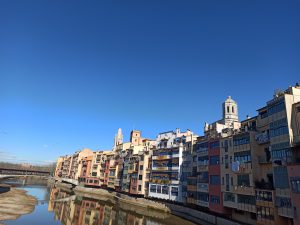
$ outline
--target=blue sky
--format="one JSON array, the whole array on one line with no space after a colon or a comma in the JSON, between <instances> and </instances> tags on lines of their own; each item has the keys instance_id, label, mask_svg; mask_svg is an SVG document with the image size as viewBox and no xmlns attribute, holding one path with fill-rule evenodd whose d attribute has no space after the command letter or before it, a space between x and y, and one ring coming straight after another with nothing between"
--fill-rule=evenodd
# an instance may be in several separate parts
<instances>
[{"instance_id":1,"label":"blue sky","mask_svg":"<svg viewBox=\"0 0 300 225\"><path fill-rule=\"evenodd\" d=\"M127 141L131 129L141 129L144 137L155 138L157 133L178 127L184 130L188 128L201 135L204 121L213 122L221 117L221 104L229 94L238 102L240 119L244 119L247 114L252 115L271 98L275 89L283 89L299 81L300 67L300 1L294 1L87 1L7 1L0 1L0 160L32 162L39 163L55 160L59 155L71 153L83 147L94 149L110 149L118 127L122 127Z\"/></svg>"}]
</instances>

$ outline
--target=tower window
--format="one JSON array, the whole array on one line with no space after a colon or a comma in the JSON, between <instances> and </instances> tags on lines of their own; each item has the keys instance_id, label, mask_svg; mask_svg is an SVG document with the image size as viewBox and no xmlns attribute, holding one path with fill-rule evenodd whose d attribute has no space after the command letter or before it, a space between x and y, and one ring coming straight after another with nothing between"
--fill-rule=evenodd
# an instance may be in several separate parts
<instances>
[{"instance_id":1,"label":"tower window","mask_svg":"<svg viewBox=\"0 0 300 225\"><path fill-rule=\"evenodd\" d=\"M227 113L229 113L229 106L227 106Z\"/></svg>"},{"instance_id":2,"label":"tower window","mask_svg":"<svg viewBox=\"0 0 300 225\"><path fill-rule=\"evenodd\" d=\"M234 113L234 106L232 106L232 113Z\"/></svg>"}]
</instances>

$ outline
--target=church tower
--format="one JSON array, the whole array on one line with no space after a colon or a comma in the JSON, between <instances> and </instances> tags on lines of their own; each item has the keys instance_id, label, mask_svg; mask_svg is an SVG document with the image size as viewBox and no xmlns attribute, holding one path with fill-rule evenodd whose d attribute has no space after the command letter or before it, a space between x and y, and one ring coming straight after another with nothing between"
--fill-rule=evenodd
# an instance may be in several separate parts
<instances>
[{"instance_id":1,"label":"church tower","mask_svg":"<svg viewBox=\"0 0 300 225\"><path fill-rule=\"evenodd\" d=\"M116 149L116 146L122 144L123 142L123 136L121 128L118 128L118 131L116 135L115 136L114 141L114 145L113 149Z\"/></svg>"},{"instance_id":2,"label":"church tower","mask_svg":"<svg viewBox=\"0 0 300 225\"><path fill-rule=\"evenodd\" d=\"M223 118L224 124L230 127L232 127L234 122L238 122L238 108L237 103L230 97L232 96L228 96L228 97L222 105L223 111Z\"/></svg>"}]
</instances>

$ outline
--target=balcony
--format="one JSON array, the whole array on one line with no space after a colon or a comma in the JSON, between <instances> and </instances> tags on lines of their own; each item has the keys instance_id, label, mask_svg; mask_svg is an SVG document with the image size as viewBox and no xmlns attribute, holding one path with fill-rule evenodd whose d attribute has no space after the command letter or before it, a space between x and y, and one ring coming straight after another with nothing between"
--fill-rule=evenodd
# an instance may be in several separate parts
<instances>
[{"instance_id":1,"label":"balcony","mask_svg":"<svg viewBox=\"0 0 300 225\"><path fill-rule=\"evenodd\" d=\"M198 200L197 199L196 203L198 206L207 207L209 207L209 202Z\"/></svg>"},{"instance_id":2,"label":"balcony","mask_svg":"<svg viewBox=\"0 0 300 225\"><path fill-rule=\"evenodd\" d=\"M248 163L240 163L240 164L237 171L232 171L239 174L244 174L251 173L252 171L252 166L251 162L246 162Z\"/></svg>"},{"instance_id":3,"label":"balcony","mask_svg":"<svg viewBox=\"0 0 300 225\"><path fill-rule=\"evenodd\" d=\"M239 185L235 185L233 191L233 192L237 194L248 195L252 195L254 196L255 194L254 187L245 186Z\"/></svg>"},{"instance_id":4,"label":"balcony","mask_svg":"<svg viewBox=\"0 0 300 225\"><path fill-rule=\"evenodd\" d=\"M290 189L282 189L276 188L275 193L276 197L286 197L290 198L291 197L291 193Z\"/></svg>"},{"instance_id":5,"label":"balcony","mask_svg":"<svg viewBox=\"0 0 300 225\"><path fill-rule=\"evenodd\" d=\"M208 165L198 165L197 168L197 172L209 171L208 170Z\"/></svg>"},{"instance_id":6,"label":"balcony","mask_svg":"<svg viewBox=\"0 0 300 225\"><path fill-rule=\"evenodd\" d=\"M208 155L208 150L206 149L204 150L203 150L199 151L201 150L197 151L197 156L204 156Z\"/></svg>"},{"instance_id":7,"label":"balcony","mask_svg":"<svg viewBox=\"0 0 300 225\"><path fill-rule=\"evenodd\" d=\"M207 183L197 183L197 191L200 192L204 192L208 193L209 189L209 184Z\"/></svg>"},{"instance_id":8,"label":"balcony","mask_svg":"<svg viewBox=\"0 0 300 225\"><path fill-rule=\"evenodd\" d=\"M292 207L288 208L284 207L280 207L279 209L278 207L278 215L285 217L292 218L294 218L294 211Z\"/></svg>"},{"instance_id":9,"label":"balcony","mask_svg":"<svg viewBox=\"0 0 300 225\"><path fill-rule=\"evenodd\" d=\"M275 191L269 190L255 189L256 199L256 204L257 206L270 207L274 207L275 203L274 201L274 197Z\"/></svg>"},{"instance_id":10,"label":"balcony","mask_svg":"<svg viewBox=\"0 0 300 225\"><path fill-rule=\"evenodd\" d=\"M178 171L179 169L179 167L178 166L174 167L156 167L152 166L152 171Z\"/></svg>"},{"instance_id":11,"label":"balcony","mask_svg":"<svg viewBox=\"0 0 300 225\"><path fill-rule=\"evenodd\" d=\"M269 136L267 132L263 132L265 133L260 133L255 135L255 139L259 145L260 144L268 143L270 140Z\"/></svg>"},{"instance_id":12,"label":"balcony","mask_svg":"<svg viewBox=\"0 0 300 225\"><path fill-rule=\"evenodd\" d=\"M172 182L169 180L155 179L150 179L150 182L158 184L169 184Z\"/></svg>"},{"instance_id":13,"label":"balcony","mask_svg":"<svg viewBox=\"0 0 300 225\"><path fill-rule=\"evenodd\" d=\"M236 209L249 212L256 213L256 206L254 205L243 203L236 203L237 206Z\"/></svg>"},{"instance_id":14,"label":"balcony","mask_svg":"<svg viewBox=\"0 0 300 225\"><path fill-rule=\"evenodd\" d=\"M237 207L237 203L232 201L225 201L224 199L223 204L225 207L234 208L236 209Z\"/></svg>"}]
</instances>

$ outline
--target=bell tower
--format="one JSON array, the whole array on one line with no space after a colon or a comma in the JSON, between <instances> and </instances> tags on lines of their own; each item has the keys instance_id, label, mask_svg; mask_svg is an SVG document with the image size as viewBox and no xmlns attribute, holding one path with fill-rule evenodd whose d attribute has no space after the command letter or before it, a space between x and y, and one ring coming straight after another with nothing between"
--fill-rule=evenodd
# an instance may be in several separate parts
<instances>
[{"instance_id":1,"label":"bell tower","mask_svg":"<svg viewBox=\"0 0 300 225\"><path fill-rule=\"evenodd\" d=\"M228 97L222 105L223 111L223 118L224 124L228 126L232 126L233 124L233 122L238 122L238 108L237 103L230 97L232 96L228 96Z\"/></svg>"},{"instance_id":2,"label":"bell tower","mask_svg":"<svg viewBox=\"0 0 300 225\"><path fill-rule=\"evenodd\" d=\"M114 141L114 145L113 149L116 149L116 146L122 144L123 142L123 137L122 130L123 129L119 128L117 134L115 136Z\"/></svg>"}]
</instances>

